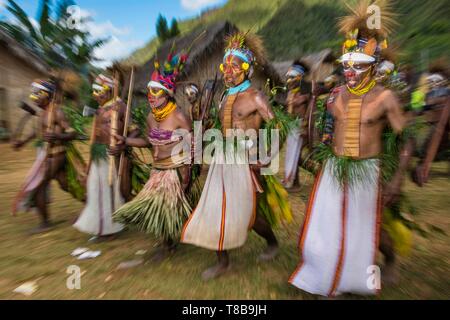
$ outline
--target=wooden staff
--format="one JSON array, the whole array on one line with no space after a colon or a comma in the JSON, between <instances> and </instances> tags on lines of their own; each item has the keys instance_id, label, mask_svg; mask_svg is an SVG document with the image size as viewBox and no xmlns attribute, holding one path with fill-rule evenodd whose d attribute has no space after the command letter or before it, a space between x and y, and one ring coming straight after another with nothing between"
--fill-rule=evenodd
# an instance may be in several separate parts
<instances>
[{"instance_id":1,"label":"wooden staff","mask_svg":"<svg viewBox=\"0 0 450 320\"><path fill-rule=\"evenodd\" d=\"M128 97L124 125L123 134L122 136L126 138L128 134L129 120L130 122L131 112L132 102L134 86L134 67L132 67L131 72L129 87ZM119 175L118 180L119 178L119 185L121 180L125 162L124 160L125 154L123 151L120 156L119 167Z\"/></svg>"},{"instance_id":2,"label":"wooden staff","mask_svg":"<svg viewBox=\"0 0 450 320\"><path fill-rule=\"evenodd\" d=\"M114 136L118 130L118 111L116 107L117 100L118 96L119 87L118 80L118 71L115 72L114 83L113 105L112 109L111 117L110 140L110 147L112 148L116 147L117 142ZM115 156L110 155L109 160L110 163L109 168L109 175L108 179L110 187L113 187L114 179L114 172L116 169L115 160Z\"/></svg>"},{"instance_id":3,"label":"wooden staff","mask_svg":"<svg viewBox=\"0 0 450 320\"><path fill-rule=\"evenodd\" d=\"M312 96L308 110L309 110L308 115L308 133L307 131L308 137L308 144L311 151L314 146L315 133L314 128L315 130L315 119L314 117L316 109L316 105L317 97L315 91L316 93L316 81L312 79Z\"/></svg>"}]
</instances>

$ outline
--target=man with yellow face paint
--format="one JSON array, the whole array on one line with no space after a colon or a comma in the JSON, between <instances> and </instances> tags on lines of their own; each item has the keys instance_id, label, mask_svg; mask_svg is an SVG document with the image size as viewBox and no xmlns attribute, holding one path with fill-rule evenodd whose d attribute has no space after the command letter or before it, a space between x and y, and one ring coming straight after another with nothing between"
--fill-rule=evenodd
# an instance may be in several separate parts
<instances>
[{"instance_id":1,"label":"man with yellow face paint","mask_svg":"<svg viewBox=\"0 0 450 320\"><path fill-rule=\"evenodd\" d=\"M13 204L13 215L20 211L28 211L33 208L36 208L41 220L40 226L32 230L33 234L49 231L52 226L49 216L48 210L49 188L52 180L57 180L62 189L80 200L84 200L84 189L77 178L69 179L67 174L68 170L68 166L77 165L71 168L76 172L80 172L84 171L84 164L81 158L75 163L67 158L67 149L70 141L75 140L77 133L70 126L62 110L55 105L51 106L55 101L54 97L56 89L54 82L47 80L36 80L32 85L32 91L30 98L41 111L39 115L39 125L36 132L34 132L27 138L21 141L13 141L14 150L18 150L32 140L37 139L38 150L36 160Z\"/></svg>"},{"instance_id":2,"label":"man with yellow face paint","mask_svg":"<svg viewBox=\"0 0 450 320\"><path fill-rule=\"evenodd\" d=\"M260 255L260 260L267 261L276 257L278 252L278 242L269 224L262 214L256 211L259 197L264 191L259 183L261 163L251 165L247 162L227 161L229 156L237 158L241 155L234 153L234 148L227 145L223 150L216 148L205 185L198 205L184 226L180 242L191 244L217 252L218 263L204 272L202 276L204 280L214 279L228 271L230 265L229 261L228 250L239 248L245 244L249 231L254 230L267 241L268 247L265 252ZM252 87L251 77L255 63L264 64L264 52L261 39L252 34L236 33L228 37L226 51L220 69L223 74L223 80L227 89L220 104L219 115L223 137L235 136L239 131L253 130L259 130L264 122L274 118L274 114L269 103L263 93ZM245 142L245 149L249 141L243 141L238 139L238 143Z\"/></svg>"},{"instance_id":3,"label":"man with yellow face paint","mask_svg":"<svg viewBox=\"0 0 450 320\"><path fill-rule=\"evenodd\" d=\"M89 241L101 241L109 238L123 229L121 224L113 222L112 213L121 206L131 193L131 185L129 179L129 164L127 160L119 185L118 173L117 170L110 171L111 163L107 153L111 151L116 161L116 169L118 168L118 158L120 154L126 148L111 148L112 125L116 126L117 132L122 132L124 127L126 106L120 98L114 99L114 93L115 81L120 81L112 78L106 75L101 74L97 76L92 87L93 95L99 106L94 117L91 139L91 151L87 182L87 201L86 206L79 217L74 226L79 231L93 236Z\"/></svg>"}]
</instances>

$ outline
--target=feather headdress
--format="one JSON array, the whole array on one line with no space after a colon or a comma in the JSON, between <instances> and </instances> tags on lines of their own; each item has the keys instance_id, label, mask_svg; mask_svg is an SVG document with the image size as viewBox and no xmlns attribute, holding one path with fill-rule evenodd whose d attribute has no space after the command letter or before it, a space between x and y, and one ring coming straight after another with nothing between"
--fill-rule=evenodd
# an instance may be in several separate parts
<instances>
[{"instance_id":1,"label":"feather headdress","mask_svg":"<svg viewBox=\"0 0 450 320\"><path fill-rule=\"evenodd\" d=\"M148 83L148 87L154 87L159 88L167 92L171 96L175 96L176 86L176 80L180 73L182 72L188 58L188 52L182 51L175 55L175 46L173 45L164 63L161 65L158 59L155 59L154 66L155 69L151 77L151 81Z\"/></svg>"},{"instance_id":2,"label":"feather headdress","mask_svg":"<svg viewBox=\"0 0 450 320\"><path fill-rule=\"evenodd\" d=\"M225 57L232 55L238 56L242 60L250 65L258 64L263 65L267 63L267 56L266 51L264 47L262 39L258 36L249 32L237 32L230 35L225 39Z\"/></svg>"},{"instance_id":3,"label":"feather headdress","mask_svg":"<svg viewBox=\"0 0 450 320\"><path fill-rule=\"evenodd\" d=\"M350 11L350 14L341 18L339 22L340 32L346 34L346 40L343 45L343 52L342 61L347 61L351 60L372 63L378 60L382 51L388 48L387 38L397 25L396 15L392 10L392 6L389 0L361 0L353 7L348 4L346 4Z\"/></svg>"}]
</instances>

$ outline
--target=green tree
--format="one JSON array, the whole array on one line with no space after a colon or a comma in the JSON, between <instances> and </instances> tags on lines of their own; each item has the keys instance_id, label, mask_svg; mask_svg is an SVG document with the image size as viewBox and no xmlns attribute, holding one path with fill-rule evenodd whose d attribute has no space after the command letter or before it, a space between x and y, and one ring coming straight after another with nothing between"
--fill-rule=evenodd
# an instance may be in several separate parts
<instances>
[{"instance_id":1,"label":"green tree","mask_svg":"<svg viewBox=\"0 0 450 320\"><path fill-rule=\"evenodd\" d=\"M53 6L51 0L40 0L38 15L38 25L33 25L32 20L20 6L14 0L8 0L6 8L14 19L10 21L3 19L0 22L0 28L24 45L37 54L52 67L63 68L69 68L86 74L91 62L95 61L94 50L105 43L108 39L93 39L88 31L80 27L88 20L86 19L79 19L75 25L68 22L74 18L68 8L75 5L75 1L71 0L59 0Z\"/></svg>"},{"instance_id":2,"label":"green tree","mask_svg":"<svg viewBox=\"0 0 450 320\"><path fill-rule=\"evenodd\" d=\"M166 40L170 38L170 31L168 25L167 19L163 16L160 13L159 15L156 22L156 29L157 35L161 43L165 42Z\"/></svg>"},{"instance_id":3,"label":"green tree","mask_svg":"<svg viewBox=\"0 0 450 320\"><path fill-rule=\"evenodd\" d=\"M174 17L171 22L170 35L171 38L178 36L180 34L179 25L178 27L178 22Z\"/></svg>"}]
</instances>

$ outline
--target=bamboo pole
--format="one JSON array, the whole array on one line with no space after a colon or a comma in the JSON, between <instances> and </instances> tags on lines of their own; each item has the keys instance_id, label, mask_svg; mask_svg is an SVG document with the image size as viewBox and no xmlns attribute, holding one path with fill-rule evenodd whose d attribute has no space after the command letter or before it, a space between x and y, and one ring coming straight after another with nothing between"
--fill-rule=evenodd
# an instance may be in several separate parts
<instances>
[{"instance_id":1,"label":"bamboo pole","mask_svg":"<svg viewBox=\"0 0 450 320\"><path fill-rule=\"evenodd\" d=\"M131 111L133 94L134 86L134 67L132 67L131 71L128 96L124 126L123 133L122 137L127 137L128 133L129 124L131 116ZM119 167L119 181L121 181L125 161L124 160L125 154L123 151L120 156Z\"/></svg>"},{"instance_id":2,"label":"bamboo pole","mask_svg":"<svg viewBox=\"0 0 450 320\"><path fill-rule=\"evenodd\" d=\"M119 88L118 77L118 71L115 72L114 83L115 81L114 88L113 104L111 116L110 140L110 147L112 148L116 147L117 143L116 138L115 140L114 134L117 134L118 128L118 118L117 101ZM110 155L109 160L109 172L108 181L110 186L112 187L114 182L114 171L116 170L115 157L116 156Z\"/></svg>"}]
</instances>

